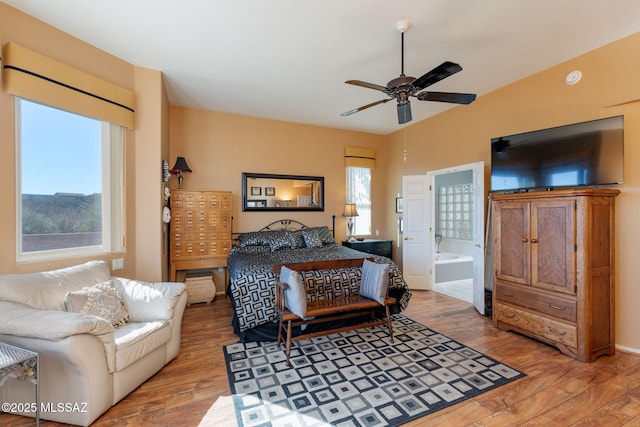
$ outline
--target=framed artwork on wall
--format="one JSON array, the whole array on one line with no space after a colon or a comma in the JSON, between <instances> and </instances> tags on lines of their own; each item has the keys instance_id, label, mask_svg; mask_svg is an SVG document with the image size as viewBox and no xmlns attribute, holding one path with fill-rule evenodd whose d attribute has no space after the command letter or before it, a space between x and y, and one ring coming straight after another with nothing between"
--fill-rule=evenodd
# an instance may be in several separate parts
<instances>
[{"instance_id":1,"label":"framed artwork on wall","mask_svg":"<svg viewBox=\"0 0 640 427\"><path fill-rule=\"evenodd\" d=\"M396 205L395 212L398 213L402 213L403 211L403 198L401 197L397 197L396 200Z\"/></svg>"},{"instance_id":2,"label":"framed artwork on wall","mask_svg":"<svg viewBox=\"0 0 640 427\"><path fill-rule=\"evenodd\" d=\"M247 201L247 207L259 208L263 208L267 207L267 201L265 200L251 200Z\"/></svg>"},{"instance_id":3,"label":"framed artwork on wall","mask_svg":"<svg viewBox=\"0 0 640 427\"><path fill-rule=\"evenodd\" d=\"M262 195L262 191L261 187L251 187L251 195L254 196L258 196Z\"/></svg>"},{"instance_id":4,"label":"framed artwork on wall","mask_svg":"<svg viewBox=\"0 0 640 427\"><path fill-rule=\"evenodd\" d=\"M265 187L265 196L275 196L275 187Z\"/></svg>"}]
</instances>

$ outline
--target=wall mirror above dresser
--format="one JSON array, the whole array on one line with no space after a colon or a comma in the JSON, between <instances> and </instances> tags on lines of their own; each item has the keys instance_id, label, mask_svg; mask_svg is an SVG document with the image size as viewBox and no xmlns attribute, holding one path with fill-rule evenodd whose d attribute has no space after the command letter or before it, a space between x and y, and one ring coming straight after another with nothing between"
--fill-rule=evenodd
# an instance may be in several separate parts
<instances>
[{"instance_id":1,"label":"wall mirror above dresser","mask_svg":"<svg viewBox=\"0 0 640 427\"><path fill-rule=\"evenodd\" d=\"M251 173L243 172L242 177L242 211L324 211L324 177L310 176Z\"/></svg>"}]
</instances>

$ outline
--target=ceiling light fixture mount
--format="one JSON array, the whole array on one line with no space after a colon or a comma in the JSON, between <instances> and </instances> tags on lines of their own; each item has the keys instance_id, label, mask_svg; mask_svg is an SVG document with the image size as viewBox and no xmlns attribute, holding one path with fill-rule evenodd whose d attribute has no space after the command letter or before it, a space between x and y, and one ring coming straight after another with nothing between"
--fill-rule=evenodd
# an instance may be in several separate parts
<instances>
[{"instance_id":1,"label":"ceiling light fixture mount","mask_svg":"<svg viewBox=\"0 0 640 427\"><path fill-rule=\"evenodd\" d=\"M411 21L409 20L402 20L398 22L397 21L396 27L397 31L401 33L403 33L407 31L410 27L411 25Z\"/></svg>"}]
</instances>

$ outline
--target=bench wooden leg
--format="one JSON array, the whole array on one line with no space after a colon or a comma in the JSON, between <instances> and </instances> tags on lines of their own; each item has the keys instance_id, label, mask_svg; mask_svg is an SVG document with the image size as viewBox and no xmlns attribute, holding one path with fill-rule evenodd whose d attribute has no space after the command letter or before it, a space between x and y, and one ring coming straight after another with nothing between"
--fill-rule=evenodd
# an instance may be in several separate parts
<instances>
[{"instance_id":1,"label":"bench wooden leg","mask_svg":"<svg viewBox=\"0 0 640 427\"><path fill-rule=\"evenodd\" d=\"M280 317L279 325L278 330L277 345L279 346L281 342L282 338L283 329L284 325L284 322L282 317Z\"/></svg>"},{"instance_id":2,"label":"bench wooden leg","mask_svg":"<svg viewBox=\"0 0 640 427\"><path fill-rule=\"evenodd\" d=\"M391 340L392 344L393 342L393 331L392 326L390 313L389 306L385 306L385 307L387 322L388 327Z\"/></svg>"},{"instance_id":3,"label":"bench wooden leg","mask_svg":"<svg viewBox=\"0 0 640 427\"><path fill-rule=\"evenodd\" d=\"M292 338L292 322L288 321L287 329L286 350L286 358L287 366L290 366L290 354Z\"/></svg>"}]
</instances>

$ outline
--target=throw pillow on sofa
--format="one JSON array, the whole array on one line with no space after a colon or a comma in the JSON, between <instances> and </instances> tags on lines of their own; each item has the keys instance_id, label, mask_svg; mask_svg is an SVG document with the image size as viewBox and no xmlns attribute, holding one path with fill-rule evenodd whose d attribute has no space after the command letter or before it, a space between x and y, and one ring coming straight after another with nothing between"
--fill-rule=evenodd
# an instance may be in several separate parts
<instances>
[{"instance_id":1,"label":"throw pillow on sofa","mask_svg":"<svg viewBox=\"0 0 640 427\"><path fill-rule=\"evenodd\" d=\"M111 323L115 328L124 325L130 319L122 297L117 293L111 280L106 282L97 284L92 287L86 287L81 290L66 293L65 304L68 312L73 312L93 315L104 319Z\"/></svg>"}]
</instances>

